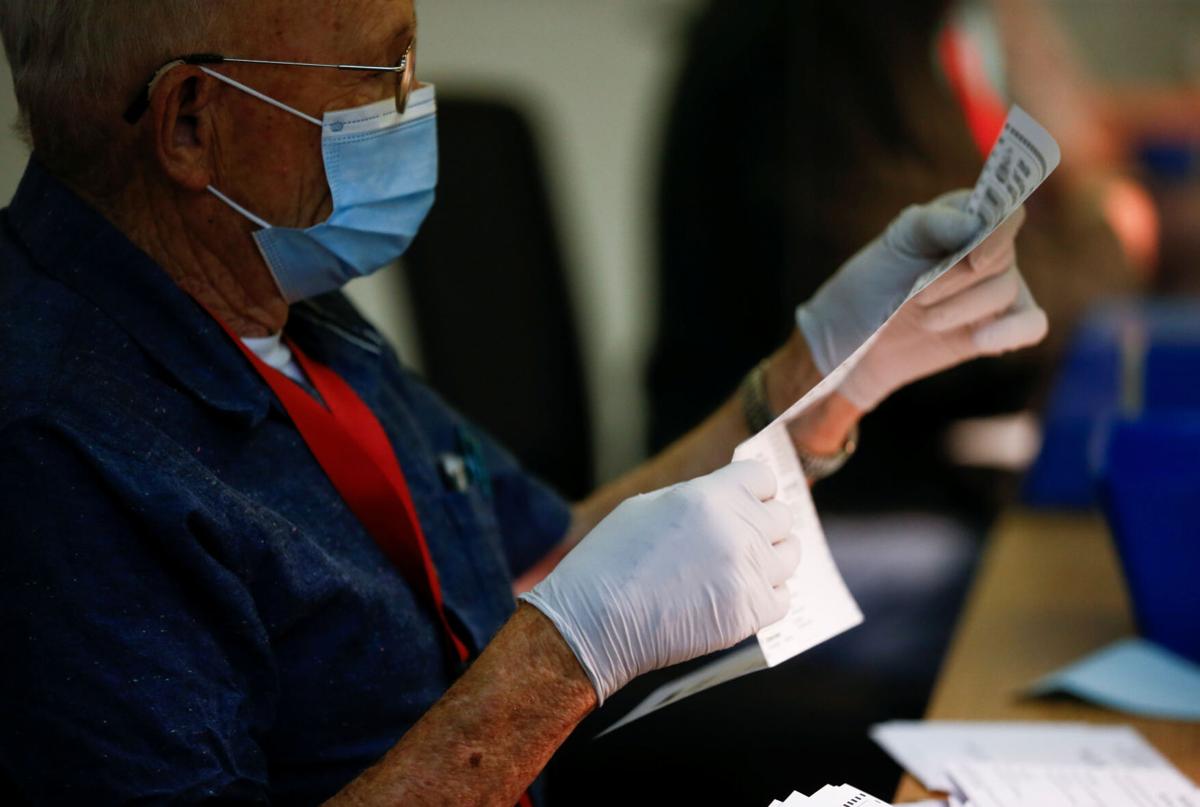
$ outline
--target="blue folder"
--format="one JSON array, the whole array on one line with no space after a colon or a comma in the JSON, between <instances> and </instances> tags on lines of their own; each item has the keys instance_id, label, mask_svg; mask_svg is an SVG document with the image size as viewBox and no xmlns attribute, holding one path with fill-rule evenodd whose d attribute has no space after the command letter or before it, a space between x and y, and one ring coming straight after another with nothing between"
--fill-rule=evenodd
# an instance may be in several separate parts
<instances>
[{"instance_id":1,"label":"blue folder","mask_svg":"<svg viewBox=\"0 0 1200 807\"><path fill-rule=\"evenodd\" d=\"M1139 630L1142 636L1200 664L1200 413L1153 414L1134 421L1114 421L1108 430L1099 484L1100 495L1122 563ZM1200 385L1200 376L1194 376L1193 386Z\"/></svg>"}]
</instances>

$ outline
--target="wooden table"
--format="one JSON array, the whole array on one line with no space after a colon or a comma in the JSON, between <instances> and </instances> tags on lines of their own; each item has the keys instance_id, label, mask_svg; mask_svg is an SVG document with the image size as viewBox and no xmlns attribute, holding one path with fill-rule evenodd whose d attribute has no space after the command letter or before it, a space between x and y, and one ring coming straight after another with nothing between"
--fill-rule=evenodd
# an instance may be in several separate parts
<instances>
[{"instance_id":1,"label":"wooden table","mask_svg":"<svg viewBox=\"0 0 1200 807\"><path fill-rule=\"evenodd\" d=\"M1016 512L1003 519L991 539L927 711L927 719L1080 721L1131 724L1192 780L1200 783L1200 724L1144 719L1096 708L1080 702L1022 698L1021 689L1044 675L1134 632L1130 608L1107 528L1101 518ZM894 801L902 803L931 796L908 775L903 778Z\"/></svg>"}]
</instances>

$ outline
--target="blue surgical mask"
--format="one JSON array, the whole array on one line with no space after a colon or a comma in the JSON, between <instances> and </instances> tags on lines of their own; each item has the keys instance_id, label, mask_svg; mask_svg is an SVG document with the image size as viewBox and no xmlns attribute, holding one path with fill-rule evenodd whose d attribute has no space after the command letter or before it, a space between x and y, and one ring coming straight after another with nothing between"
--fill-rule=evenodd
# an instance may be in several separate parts
<instances>
[{"instance_id":1,"label":"blue surgical mask","mask_svg":"<svg viewBox=\"0 0 1200 807\"><path fill-rule=\"evenodd\" d=\"M340 288L350 281L375 272L401 256L408 248L433 205L437 180L437 139L435 89L429 85L413 90L403 114L397 111L394 99L324 114L323 121L309 116L220 73L201 68L218 79L322 128L322 151L327 181L332 194L333 208L328 220L306 229L273 226L210 185L209 191L261 228L253 237L284 298L291 303Z\"/></svg>"}]
</instances>

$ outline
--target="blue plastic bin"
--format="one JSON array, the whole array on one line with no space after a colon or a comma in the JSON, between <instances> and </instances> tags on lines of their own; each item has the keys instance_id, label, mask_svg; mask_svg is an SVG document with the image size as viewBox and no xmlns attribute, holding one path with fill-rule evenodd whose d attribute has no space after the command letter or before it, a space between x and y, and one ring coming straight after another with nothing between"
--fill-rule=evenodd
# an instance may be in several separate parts
<instances>
[{"instance_id":1,"label":"blue plastic bin","mask_svg":"<svg viewBox=\"0 0 1200 807\"><path fill-rule=\"evenodd\" d=\"M1080 326L1072 340L1045 411L1043 448L1024 482L1022 499L1032 507L1086 509L1096 504L1095 473L1111 420L1122 416L1124 391L1122 338L1131 328L1142 334L1145 346L1136 398L1143 417L1200 411L1200 300L1147 301L1130 300L1099 306Z\"/></svg>"},{"instance_id":2,"label":"blue plastic bin","mask_svg":"<svg viewBox=\"0 0 1200 807\"><path fill-rule=\"evenodd\" d=\"M1145 637L1185 657L1200 663L1200 413L1155 415L1135 421L1115 421L1110 424L1099 487L1102 501L1120 556L1139 629ZM1200 377L1192 382L1200 387Z\"/></svg>"}]
</instances>

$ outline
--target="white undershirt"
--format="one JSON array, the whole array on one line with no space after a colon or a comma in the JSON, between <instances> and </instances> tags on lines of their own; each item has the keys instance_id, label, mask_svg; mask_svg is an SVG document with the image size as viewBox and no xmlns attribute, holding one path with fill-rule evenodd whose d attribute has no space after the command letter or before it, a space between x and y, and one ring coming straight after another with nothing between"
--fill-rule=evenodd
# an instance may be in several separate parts
<instances>
[{"instance_id":1,"label":"white undershirt","mask_svg":"<svg viewBox=\"0 0 1200 807\"><path fill-rule=\"evenodd\" d=\"M258 338L242 338L242 342L265 364L279 371L292 380L303 385L308 383L304 374L288 346L282 342L282 332L271 336Z\"/></svg>"}]
</instances>

